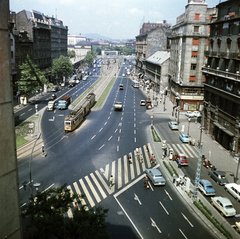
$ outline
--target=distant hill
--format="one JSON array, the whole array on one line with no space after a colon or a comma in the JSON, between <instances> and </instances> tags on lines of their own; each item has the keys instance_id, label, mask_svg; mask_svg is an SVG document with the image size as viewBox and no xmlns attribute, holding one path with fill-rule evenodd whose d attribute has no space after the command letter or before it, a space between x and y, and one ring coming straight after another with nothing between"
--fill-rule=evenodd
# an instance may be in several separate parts
<instances>
[{"instance_id":1,"label":"distant hill","mask_svg":"<svg viewBox=\"0 0 240 239\"><path fill-rule=\"evenodd\" d=\"M99 39L104 40L108 40L112 41L114 39L105 36L99 35L101 34L93 33L85 33L87 34L82 34L84 35L88 38L95 40L101 40Z\"/></svg>"}]
</instances>

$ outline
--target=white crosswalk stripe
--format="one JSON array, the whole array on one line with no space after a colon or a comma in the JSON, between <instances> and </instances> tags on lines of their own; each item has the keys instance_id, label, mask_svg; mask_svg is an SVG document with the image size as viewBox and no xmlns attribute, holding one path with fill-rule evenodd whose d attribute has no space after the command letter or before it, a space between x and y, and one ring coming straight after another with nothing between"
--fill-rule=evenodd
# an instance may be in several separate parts
<instances>
[{"instance_id":1,"label":"white crosswalk stripe","mask_svg":"<svg viewBox=\"0 0 240 239\"><path fill-rule=\"evenodd\" d=\"M74 182L72 188L71 185L67 186L71 194L76 193L79 195L85 195L85 198L79 198L81 205L86 205L85 210L88 210L93 207L104 199L109 195L110 195L132 181L136 177L145 171L146 167L151 169L150 156L150 152L152 152L150 144L148 144L149 151L144 144L143 147L139 147L139 156L137 156L136 151L130 153L116 160L102 168L101 168L79 180L79 182ZM74 203L78 201L76 199L72 204L70 209L67 213L68 217L73 217L73 213ZM110 184L109 179L112 174L115 182L110 189ZM132 160L132 163L129 163L128 156L131 156ZM140 157L142 159L142 163L138 162Z\"/></svg>"},{"instance_id":2,"label":"white crosswalk stripe","mask_svg":"<svg viewBox=\"0 0 240 239\"><path fill-rule=\"evenodd\" d=\"M198 158L198 152L194 150L195 149L191 146L187 144L167 144L169 150L169 148L172 148L174 151L174 153L181 153L185 154L188 158Z\"/></svg>"}]
</instances>

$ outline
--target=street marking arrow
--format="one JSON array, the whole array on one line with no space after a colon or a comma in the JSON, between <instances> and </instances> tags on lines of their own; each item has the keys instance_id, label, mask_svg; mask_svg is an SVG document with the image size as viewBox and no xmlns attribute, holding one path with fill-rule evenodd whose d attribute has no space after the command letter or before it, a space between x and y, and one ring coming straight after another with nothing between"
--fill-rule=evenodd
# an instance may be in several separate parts
<instances>
[{"instance_id":1,"label":"street marking arrow","mask_svg":"<svg viewBox=\"0 0 240 239\"><path fill-rule=\"evenodd\" d=\"M141 206L142 204L137 195L135 193L134 196L134 200L137 200L138 201Z\"/></svg>"},{"instance_id":2,"label":"street marking arrow","mask_svg":"<svg viewBox=\"0 0 240 239\"><path fill-rule=\"evenodd\" d=\"M160 234L161 232L161 231L156 224L154 220L150 217L152 224L151 222L151 226L156 227L156 228Z\"/></svg>"}]
</instances>

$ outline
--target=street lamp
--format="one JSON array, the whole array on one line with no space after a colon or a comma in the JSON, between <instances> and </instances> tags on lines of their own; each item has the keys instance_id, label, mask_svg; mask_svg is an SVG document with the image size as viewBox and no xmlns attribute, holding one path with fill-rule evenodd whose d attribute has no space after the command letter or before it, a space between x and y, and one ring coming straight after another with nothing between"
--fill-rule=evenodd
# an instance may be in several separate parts
<instances>
[{"instance_id":1,"label":"street lamp","mask_svg":"<svg viewBox=\"0 0 240 239\"><path fill-rule=\"evenodd\" d=\"M29 178L30 192L30 196L32 196L32 190L33 192L32 186L33 186L31 174L31 168L32 154L36 143L39 138L40 138L41 134L42 133L38 133L37 137L34 143L31 153L29 163Z\"/></svg>"},{"instance_id":2,"label":"street lamp","mask_svg":"<svg viewBox=\"0 0 240 239\"><path fill-rule=\"evenodd\" d=\"M189 135L190 124L191 120L192 119L188 118L188 133L187 134Z\"/></svg>"}]
</instances>

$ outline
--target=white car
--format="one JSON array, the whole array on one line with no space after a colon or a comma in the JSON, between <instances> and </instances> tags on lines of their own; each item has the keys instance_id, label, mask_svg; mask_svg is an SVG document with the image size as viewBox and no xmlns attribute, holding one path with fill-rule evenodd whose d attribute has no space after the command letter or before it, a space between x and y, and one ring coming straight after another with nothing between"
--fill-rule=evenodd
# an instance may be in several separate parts
<instances>
[{"instance_id":1,"label":"white car","mask_svg":"<svg viewBox=\"0 0 240 239\"><path fill-rule=\"evenodd\" d=\"M195 117L194 113L191 111L187 111L185 114L186 116L190 118Z\"/></svg>"},{"instance_id":2,"label":"white car","mask_svg":"<svg viewBox=\"0 0 240 239\"><path fill-rule=\"evenodd\" d=\"M141 100L140 102L140 106L145 106L146 105L146 101L145 100Z\"/></svg>"},{"instance_id":3,"label":"white car","mask_svg":"<svg viewBox=\"0 0 240 239\"><path fill-rule=\"evenodd\" d=\"M236 211L233 206L231 202L228 198L219 196L215 196L217 197L212 197L211 200L211 204L213 205L220 211L222 216L229 217L234 216L236 215Z\"/></svg>"},{"instance_id":4,"label":"white car","mask_svg":"<svg viewBox=\"0 0 240 239\"><path fill-rule=\"evenodd\" d=\"M198 111L194 111L193 113L195 117L200 117L201 115L202 114Z\"/></svg>"},{"instance_id":5,"label":"white car","mask_svg":"<svg viewBox=\"0 0 240 239\"><path fill-rule=\"evenodd\" d=\"M238 202L239 200L240 202L240 185L239 185L235 183L228 183L230 184L226 184L225 187L226 191L228 191L231 195L232 193L232 196L236 198Z\"/></svg>"},{"instance_id":6,"label":"white car","mask_svg":"<svg viewBox=\"0 0 240 239\"><path fill-rule=\"evenodd\" d=\"M123 72L122 77L125 77L125 74Z\"/></svg>"}]
</instances>

